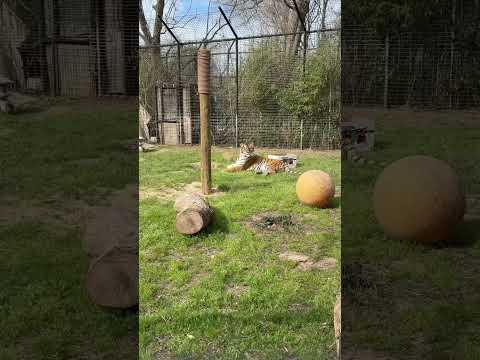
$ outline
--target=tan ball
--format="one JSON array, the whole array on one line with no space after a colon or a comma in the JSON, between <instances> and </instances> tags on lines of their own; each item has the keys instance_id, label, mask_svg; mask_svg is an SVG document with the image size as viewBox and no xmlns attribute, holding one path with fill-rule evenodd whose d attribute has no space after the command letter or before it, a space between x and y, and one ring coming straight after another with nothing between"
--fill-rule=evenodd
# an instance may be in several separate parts
<instances>
[{"instance_id":1,"label":"tan ball","mask_svg":"<svg viewBox=\"0 0 480 360\"><path fill-rule=\"evenodd\" d=\"M459 178L451 167L444 162L431 157L423 156L411 156L399 160L386 167L377 180L375 185L373 199L375 216L387 235L392 238L410 240L430 244L443 241L452 240L454 228L462 221L465 211L465 195Z\"/></svg>"},{"instance_id":2,"label":"tan ball","mask_svg":"<svg viewBox=\"0 0 480 360\"><path fill-rule=\"evenodd\" d=\"M296 185L296 190L297 196L301 203L311 206L319 207L323 208L328 206L335 193L335 187L329 174L320 170L311 170L302 174L298 179Z\"/></svg>"}]
</instances>

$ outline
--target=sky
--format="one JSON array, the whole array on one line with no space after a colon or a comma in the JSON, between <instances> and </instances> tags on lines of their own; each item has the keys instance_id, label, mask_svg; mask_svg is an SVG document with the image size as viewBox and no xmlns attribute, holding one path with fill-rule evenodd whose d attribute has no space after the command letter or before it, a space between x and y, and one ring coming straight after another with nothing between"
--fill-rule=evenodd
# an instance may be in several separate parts
<instances>
[{"instance_id":1,"label":"sky","mask_svg":"<svg viewBox=\"0 0 480 360\"><path fill-rule=\"evenodd\" d=\"M178 19L182 18L184 26L176 28L175 32L181 41L190 40L199 40L206 31L207 25L207 21L210 25L218 20L218 2L214 0L211 1L210 8L210 12L216 14L209 17L207 16L209 5L209 0L166 0L165 9L170 8L171 4L175 3L175 10L171 17ZM152 28L153 26L155 14L153 9L153 5L157 0L143 0L145 15ZM329 6L330 20L334 18L334 13L340 13L340 0L330 0ZM248 34L242 34L242 30L246 31L250 36L252 33L252 26L242 29L242 26L238 25L240 36ZM232 19L235 28L235 19ZM227 9L223 7L226 12L228 13ZM231 38L231 33L227 35ZM166 23L169 23L168 18Z\"/></svg>"},{"instance_id":2,"label":"sky","mask_svg":"<svg viewBox=\"0 0 480 360\"><path fill-rule=\"evenodd\" d=\"M188 12L197 13L206 13L208 10L209 0L173 0L176 4L177 10L177 15L181 16ZM143 0L145 15L147 19L152 19L155 15L153 9L153 4L157 1L153 0ZM167 9L172 2L172 0L166 0L166 7ZM212 1L211 7L217 8L218 4L214 1Z\"/></svg>"}]
</instances>

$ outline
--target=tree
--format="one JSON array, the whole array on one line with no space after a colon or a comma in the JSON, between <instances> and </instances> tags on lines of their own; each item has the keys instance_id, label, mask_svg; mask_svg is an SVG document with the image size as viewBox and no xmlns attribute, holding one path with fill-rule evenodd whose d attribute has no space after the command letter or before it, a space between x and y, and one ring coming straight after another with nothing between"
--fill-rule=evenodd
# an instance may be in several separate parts
<instances>
[{"instance_id":1,"label":"tree","mask_svg":"<svg viewBox=\"0 0 480 360\"><path fill-rule=\"evenodd\" d=\"M175 32L175 28L180 28L195 18L196 14L191 14L187 11L179 16L178 11L179 0L139 0L139 16L140 38L142 40L144 48L142 50L140 62L140 101L150 115L155 112L155 104L156 98L155 89L155 85L164 80L172 80L172 76L162 62L161 38L162 32L166 31L163 25L163 21L168 24L169 29ZM213 38L227 24L216 22L208 25L203 38L204 41ZM191 73L192 64L195 60L195 56L192 53L192 49L182 45L182 55L187 55L188 61L182 61L181 65L182 71L186 68ZM146 16L146 5L151 3L153 16L153 21L149 22ZM232 6L227 16L231 18L237 6ZM202 45L200 44L195 48L197 49Z\"/></svg>"},{"instance_id":2,"label":"tree","mask_svg":"<svg viewBox=\"0 0 480 360\"><path fill-rule=\"evenodd\" d=\"M301 47L304 28L302 22L304 23L307 30L311 30L313 26L318 24L317 28L325 29L328 12L328 5L333 0L296 0L299 14L297 12L294 0L224 0L223 4L229 6L236 6L238 15L243 17L246 22L262 20L262 29L264 32L277 33L298 33L295 35L291 36L288 45L288 51L290 55L296 55Z\"/></svg>"},{"instance_id":3,"label":"tree","mask_svg":"<svg viewBox=\"0 0 480 360\"><path fill-rule=\"evenodd\" d=\"M411 31L428 31L434 26L442 22L445 23L445 19L450 19L451 9L450 1L440 0L426 0L422 1L410 0L384 0L380 1L366 0L352 0L344 3L342 7L342 16L348 25L362 25L375 28L380 35L384 35L388 32L395 33L406 30Z\"/></svg>"},{"instance_id":4,"label":"tree","mask_svg":"<svg viewBox=\"0 0 480 360\"><path fill-rule=\"evenodd\" d=\"M338 144L338 124L340 116L339 106L340 102L340 60L338 42L334 40L325 40L312 56L308 58L305 75L295 77L277 96L279 105L299 120L303 120L304 133L311 136L309 142L312 146L317 140L321 146L335 148Z\"/></svg>"},{"instance_id":5,"label":"tree","mask_svg":"<svg viewBox=\"0 0 480 360\"><path fill-rule=\"evenodd\" d=\"M155 85L160 79L160 72L155 70L160 68L161 64L160 43L160 36L162 28L162 21L165 8L165 0L155 0L153 7L153 11L155 15L153 29L151 29L145 15L143 0L139 0L139 16L140 38L145 43L146 48L140 60L140 101L150 115L154 113L156 97L155 90Z\"/></svg>"}]
</instances>

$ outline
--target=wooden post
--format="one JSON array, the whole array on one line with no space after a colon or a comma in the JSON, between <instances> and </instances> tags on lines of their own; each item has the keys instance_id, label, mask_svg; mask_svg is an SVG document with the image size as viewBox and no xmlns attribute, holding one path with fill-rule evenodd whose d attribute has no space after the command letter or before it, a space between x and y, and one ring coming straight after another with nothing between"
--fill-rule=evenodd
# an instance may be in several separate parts
<instances>
[{"instance_id":1,"label":"wooden post","mask_svg":"<svg viewBox=\"0 0 480 360\"><path fill-rule=\"evenodd\" d=\"M210 58L210 54L209 50L205 48L198 49L198 87L200 106L200 132L201 154L201 173L202 193L207 196L211 191L211 147L209 121L209 92Z\"/></svg>"}]
</instances>

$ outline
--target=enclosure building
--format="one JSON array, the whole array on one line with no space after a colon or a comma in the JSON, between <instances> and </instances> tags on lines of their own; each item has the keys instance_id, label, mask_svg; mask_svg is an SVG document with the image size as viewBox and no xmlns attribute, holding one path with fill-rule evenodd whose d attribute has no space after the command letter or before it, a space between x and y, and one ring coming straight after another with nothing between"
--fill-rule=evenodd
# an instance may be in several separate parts
<instances>
[{"instance_id":1,"label":"enclosure building","mask_svg":"<svg viewBox=\"0 0 480 360\"><path fill-rule=\"evenodd\" d=\"M39 1L29 0L22 2L11 0L4 0L1 8L9 8L14 15L9 16L11 22L15 18L16 29L2 33L1 46L8 49L5 62L13 65L15 69L4 75L14 76L19 89L54 95L79 97L122 94L135 96L138 92L138 13L137 4L124 0L89 0L85 1L67 0L43 0ZM8 26L2 15L2 27Z\"/></svg>"}]
</instances>

